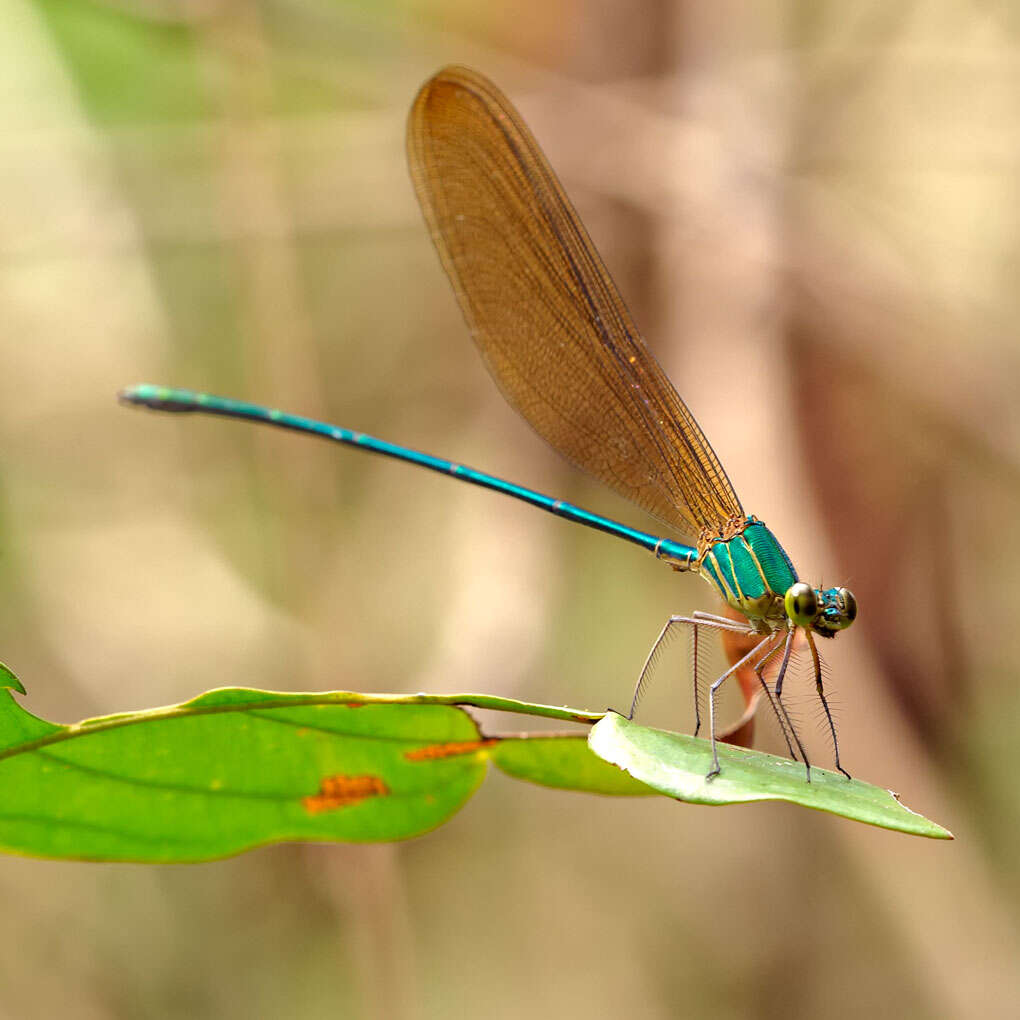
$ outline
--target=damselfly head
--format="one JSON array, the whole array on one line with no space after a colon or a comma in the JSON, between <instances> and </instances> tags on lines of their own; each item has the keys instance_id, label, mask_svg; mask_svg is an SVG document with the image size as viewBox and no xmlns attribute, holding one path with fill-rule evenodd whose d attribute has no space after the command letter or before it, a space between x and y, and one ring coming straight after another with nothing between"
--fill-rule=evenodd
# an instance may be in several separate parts
<instances>
[{"instance_id":1,"label":"damselfly head","mask_svg":"<svg viewBox=\"0 0 1020 1020\"><path fill-rule=\"evenodd\" d=\"M831 637L850 626L857 617L857 605L855 597L848 589L840 587L827 589L815 588L799 580L789 588L784 597L784 606L787 616L795 625L814 630L819 636Z\"/></svg>"}]
</instances>

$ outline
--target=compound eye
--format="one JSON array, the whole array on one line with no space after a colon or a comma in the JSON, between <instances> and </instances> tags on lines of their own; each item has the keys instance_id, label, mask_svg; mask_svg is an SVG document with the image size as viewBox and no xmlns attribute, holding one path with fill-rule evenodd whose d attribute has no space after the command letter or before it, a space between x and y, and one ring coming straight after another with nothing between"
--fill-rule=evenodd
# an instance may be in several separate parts
<instances>
[{"instance_id":1,"label":"compound eye","mask_svg":"<svg viewBox=\"0 0 1020 1020\"><path fill-rule=\"evenodd\" d=\"M817 617L819 609L817 592L807 582L797 582L789 588L785 595L784 604L786 613L792 622L802 627L810 627Z\"/></svg>"},{"instance_id":2,"label":"compound eye","mask_svg":"<svg viewBox=\"0 0 1020 1020\"><path fill-rule=\"evenodd\" d=\"M837 588L836 593L842 608L841 620L840 625L842 629L848 627L855 621L857 614L857 603L853 594L846 588Z\"/></svg>"}]
</instances>

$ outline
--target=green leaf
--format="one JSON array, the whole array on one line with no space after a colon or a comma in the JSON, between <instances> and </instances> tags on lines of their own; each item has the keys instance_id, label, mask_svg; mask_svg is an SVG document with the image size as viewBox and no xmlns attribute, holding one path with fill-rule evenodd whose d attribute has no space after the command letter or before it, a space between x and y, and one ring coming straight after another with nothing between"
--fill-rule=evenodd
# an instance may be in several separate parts
<instances>
[{"instance_id":1,"label":"green leaf","mask_svg":"<svg viewBox=\"0 0 1020 1020\"><path fill-rule=\"evenodd\" d=\"M485 747L475 722L456 706L373 700L356 695L285 695L235 689L211 692L189 703L166 709L94 719L75 726L54 726L27 713L6 693L0 693L0 848L45 857L158 862L207 860L270 842L290 840L384 841L405 838L428 831L450 818L470 797L486 773Z\"/></svg>"},{"instance_id":2,"label":"green leaf","mask_svg":"<svg viewBox=\"0 0 1020 1020\"><path fill-rule=\"evenodd\" d=\"M721 743L717 745L721 773L710 780L705 777L711 766L711 746L706 740L642 726L610 711L591 730L588 741L595 754L663 794L688 802L709 805L723 805L765 800L783 800L881 827L932 838L953 839L951 832L905 807L892 792L812 765L810 783L806 782L804 765L782 758Z\"/></svg>"},{"instance_id":3,"label":"green leaf","mask_svg":"<svg viewBox=\"0 0 1020 1020\"><path fill-rule=\"evenodd\" d=\"M586 734L544 736L536 735L502 739L490 752L493 764L512 777L548 787L608 795L651 795L657 792L596 756L588 746Z\"/></svg>"},{"instance_id":4,"label":"green leaf","mask_svg":"<svg viewBox=\"0 0 1020 1020\"><path fill-rule=\"evenodd\" d=\"M8 670L0 675L0 732L0 850L56 858L174 862L208 860L269 843L294 840L387 841L417 836L447 821L476 791L491 761L510 776L557 789L616 795L646 795L657 792L701 803L725 803L778 797L904 831L946 837L950 834L899 805L887 792L815 769L809 786L796 763L722 746L723 775L707 783L708 743L638 726L619 717L480 695L366 695L353 693L287 694L238 688L215 689L179 706L94 718L71 726L56 725L28 713L12 695L21 686ZM580 733L486 736L465 706L596 724L587 739Z\"/></svg>"},{"instance_id":5,"label":"green leaf","mask_svg":"<svg viewBox=\"0 0 1020 1020\"><path fill-rule=\"evenodd\" d=\"M10 689L24 695L26 691L18 678L8 666L0 661L0 689Z\"/></svg>"},{"instance_id":6,"label":"green leaf","mask_svg":"<svg viewBox=\"0 0 1020 1020\"><path fill-rule=\"evenodd\" d=\"M582 735L486 737L462 705L589 723L602 715L481 695L371 696L353 693L285 694L239 688L212 690L185 704L135 713L109 715L66 727L39 719L23 709L8 692L0 692L0 850L57 858L159 862L197 861L225 856L267 843L298 840L387 841L417 836L447 821L478 788L493 757L507 773L549 786L603 793L652 792L591 754ZM0 679L12 688L18 682L8 670Z\"/></svg>"}]
</instances>

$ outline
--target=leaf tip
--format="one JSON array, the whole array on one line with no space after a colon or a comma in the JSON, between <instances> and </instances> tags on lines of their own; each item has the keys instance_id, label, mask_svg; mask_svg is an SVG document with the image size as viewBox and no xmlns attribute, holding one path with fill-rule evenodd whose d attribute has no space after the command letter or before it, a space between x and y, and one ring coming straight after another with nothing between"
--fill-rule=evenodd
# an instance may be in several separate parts
<instances>
[{"instance_id":1,"label":"leaf tip","mask_svg":"<svg viewBox=\"0 0 1020 1020\"><path fill-rule=\"evenodd\" d=\"M887 791L892 797L900 808L924 822L931 828L923 834L933 838L947 840L955 840L955 836L951 831L912 809L903 802L898 792L891 789Z\"/></svg>"},{"instance_id":2,"label":"leaf tip","mask_svg":"<svg viewBox=\"0 0 1020 1020\"><path fill-rule=\"evenodd\" d=\"M10 689L23 695L27 694L26 690L14 672L2 662L0 662L0 688Z\"/></svg>"}]
</instances>

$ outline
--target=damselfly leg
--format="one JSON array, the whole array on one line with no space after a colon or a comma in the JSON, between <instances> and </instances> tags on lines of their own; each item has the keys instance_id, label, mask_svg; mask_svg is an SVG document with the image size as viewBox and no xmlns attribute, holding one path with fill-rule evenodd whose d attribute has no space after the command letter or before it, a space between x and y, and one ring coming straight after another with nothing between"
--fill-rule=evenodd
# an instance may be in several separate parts
<instances>
[{"instance_id":1,"label":"damselfly leg","mask_svg":"<svg viewBox=\"0 0 1020 1020\"><path fill-rule=\"evenodd\" d=\"M724 682L741 669L747 667L753 670L779 722L791 759L804 762L810 782L810 764L805 750L782 698L782 684L793 650L794 628L787 628L766 636L735 662L711 684L709 695L709 726L714 762L706 778L711 778L719 772L715 718L715 697ZM751 636L756 633L754 629L733 619L695 610L690 616L673 615L665 623L648 654L636 684L628 717L633 718L663 647L677 628L686 627L691 629L692 680L694 691L695 723L693 736L699 735L701 724L700 702L701 630L708 630ZM774 691L768 684L764 672L782 649L783 655Z\"/></svg>"},{"instance_id":2,"label":"damselfly leg","mask_svg":"<svg viewBox=\"0 0 1020 1020\"><path fill-rule=\"evenodd\" d=\"M830 708L823 689L822 670L821 660L815 644L813 634L809 631L805 631L808 645L811 653L815 679L816 690L823 707L833 742L835 765L836 769L848 779L852 778L848 771L841 765L836 731Z\"/></svg>"},{"instance_id":3,"label":"damselfly leg","mask_svg":"<svg viewBox=\"0 0 1020 1020\"><path fill-rule=\"evenodd\" d=\"M780 724L791 759L798 760L798 756L793 747L794 742L800 753L800 757L807 770L807 781L810 782L810 762L787 710L781 699L782 681L791 656L795 632L795 628L789 628L784 642L776 644L766 656L756 665L755 672L761 685ZM779 692L775 693L769 687L764 675L765 670L771 660L782 647L784 653L776 685Z\"/></svg>"},{"instance_id":4,"label":"damselfly leg","mask_svg":"<svg viewBox=\"0 0 1020 1020\"><path fill-rule=\"evenodd\" d=\"M695 715L696 721L693 735L698 736L701 724L700 709L700 688L699 629L707 629L745 634L752 632L749 627L731 619L697 611L690 616L673 615L667 620L649 651L635 686L632 702L627 718L633 718L662 648L672 634L678 628L685 625L690 627L692 632L692 665Z\"/></svg>"}]
</instances>

